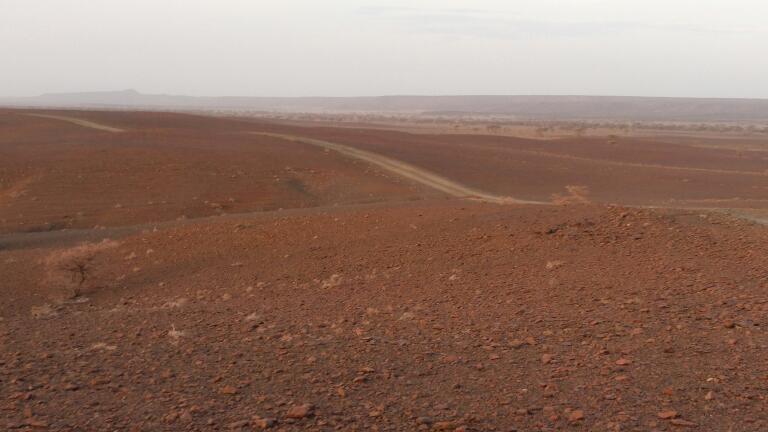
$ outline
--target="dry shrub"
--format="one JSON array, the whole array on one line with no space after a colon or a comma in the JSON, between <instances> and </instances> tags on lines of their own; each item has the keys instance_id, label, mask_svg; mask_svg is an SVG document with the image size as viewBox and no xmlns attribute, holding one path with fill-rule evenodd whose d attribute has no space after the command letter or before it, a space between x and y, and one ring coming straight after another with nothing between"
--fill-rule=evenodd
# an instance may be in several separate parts
<instances>
[{"instance_id":1,"label":"dry shrub","mask_svg":"<svg viewBox=\"0 0 768 432\"><path fill-rule=\"evenodd\" d=\"M340 286L342 282L342 276L338 274L333 274L327 279L323 280L321 284L321 288L326 289L330 288L334 288Z\"/></svg>"},{"instance_id":2,"label":"dry shrub","mask_svg":"<svg viewBox=\"0 0 768 432\"><path fill-rule=\"evenodd\" d=\"M72 248L54 251L44 260L46 282L66 292L69 298L77 298L87 291L94 289L98 286L98 272L94 265L94 260L102 251L116 247L119 243L112 240L106 239L97 243L85 243Z\"/></svg>"},{"instance_id":3,"label":"dry shrub","mask_svg":"<svg viewBox=\"0 0 768 432\"><path fill-rule=\"evenodd\" d=\"M552 194L552 202L558 205L581 204L590 203L589 197L589 189L585 186L568 185L566 188L567 194Z\"/></svg>"}]
</instances>

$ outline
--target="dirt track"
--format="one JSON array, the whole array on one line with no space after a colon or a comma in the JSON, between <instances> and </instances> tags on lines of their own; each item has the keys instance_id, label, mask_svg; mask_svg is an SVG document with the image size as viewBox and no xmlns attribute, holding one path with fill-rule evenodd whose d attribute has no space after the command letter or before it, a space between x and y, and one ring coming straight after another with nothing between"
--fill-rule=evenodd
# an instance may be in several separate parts
<instances>
[{"instance_id":1,"label":"dirt track","mask_svg":"<svg viewBox=\"0 0 768 432\"><path fill-rule=\"evenodd\" d=\"M109 126L90 121L77 118L73 117L57 115L41 114L28 114L28 115L37 117L54 119L69 122L77 125L94 129L117 133L120 132L124 132L124 130L122 129Z\"/></svg>"},{"instance_id":2,"label":"dirt track","mask_svg":"<svg viewBox=\"0 0 768 432\"><path fill-rule=\"evenodd\" d=\"M36 232L66 229L125 226L230 214L422 199L444 195L422 185L409 182L369 164L312 146L272 138L230 133L239 126L233 122L174 114L120 113L92 112L70 115L123 129L124 133L111 133L13 111L8 113L0 112L0 233Z\"/></svg>"},{"instance_id":3,"label":"dirt track","mask_svg":"<svg viewBox=\"0 0 768 432\"><path fill-rule=\"evenodd\" d=\"M501 204L548 204L539 201L515 199L511 197L492 194L471 188L404 162L382 156L374 153L335 143L304 137L281 134L258 132L252 134L267 136L297 142L309 144L332 150L344 155L373 164L388 171L455 197L467 198ZM122 132L126 130L78 118L58 115L40 114L27 114L35 117L48 118L65 121L84 127L112 132Z\"/></svg>"},{"instance_id":4,"label":"dirt track","mask_svg":"<svg viewBox=\"0 0 768 432\"><path fill-rule=\"evenodd\" d=\"M491 194L471 188L412 165L390 158L366 151L340 144L310 138L271 133L255 132L253 134L280 138L287 140L309 144L332 150L347 156L368 162L388 171L456 197L474 199L482 201L500 204L548 204L544 202L518 199L510 197Z\"/></svg>"}]
</instances>

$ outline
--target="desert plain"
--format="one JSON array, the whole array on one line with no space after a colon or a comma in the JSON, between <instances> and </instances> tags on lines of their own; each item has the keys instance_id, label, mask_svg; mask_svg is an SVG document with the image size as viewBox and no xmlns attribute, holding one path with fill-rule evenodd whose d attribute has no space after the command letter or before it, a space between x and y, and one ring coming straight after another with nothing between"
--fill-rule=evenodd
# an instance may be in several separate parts
<instances>
[{"instance_id":1,"label":"desert plain","mask_svg":"<svg viewBox=\"0 0 768 432\"><path fill-rule=\"evenodd\" d=\"M536 138L472 131L458 133L324 122L152 112L0 109L0 430L157 430L398 431L763 431L768 429L768 297L768 137L735 135L595 134Z\"/></svg>"}]
</instances>

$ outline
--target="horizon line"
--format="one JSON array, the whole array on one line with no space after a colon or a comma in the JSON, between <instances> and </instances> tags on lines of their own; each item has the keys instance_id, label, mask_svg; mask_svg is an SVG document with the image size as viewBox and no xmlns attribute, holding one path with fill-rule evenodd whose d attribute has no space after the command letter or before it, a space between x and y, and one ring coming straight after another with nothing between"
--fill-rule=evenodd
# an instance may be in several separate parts
<instances>
[{"instance_id":1,"label":"horizon line","mask_svg":"<svg viewBox=\"0 0 768 432\"><path fill-rule=\"evenodd\" d=\"M123 89L121 90L91 90L56 92L47 92L29 96L6 96L0 95L0 99L31 99L49 96L68 96L92 94L112 94L129 93L141 96L153 96L199 98L241 98L264 99L354 99L377 98L416 97L537 97L543 98L552 97L616 98L659 99L687 99L710 100L768 100L768 97L720 96L658 96L615 94L561 93L445 93L430 94L426 93L403 93L343 96L324 95L292 96L216 95L194 95L174 93L147 93L134 89Z\"/></svg>"}]
</instances>

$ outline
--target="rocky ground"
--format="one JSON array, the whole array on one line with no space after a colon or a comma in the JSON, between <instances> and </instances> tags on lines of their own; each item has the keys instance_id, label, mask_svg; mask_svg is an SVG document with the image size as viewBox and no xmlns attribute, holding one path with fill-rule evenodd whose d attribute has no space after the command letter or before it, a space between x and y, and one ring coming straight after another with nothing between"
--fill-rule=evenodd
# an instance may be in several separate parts
<instances>
[{"instance_id":1,"label":"rocky ground","mask_svg":"<svg viewBox=\"0 0 768 432\"><path fill-rule=\"evenodd\" d=\"M55 112L124 130L120 133L14 111L0 113L0 430L107 431L252 431L366 431L768 431L768 296L768 231L765 226L765 151L740 154L734 150L634 140L611 142L595 138L540 142L506 137L409 135L401 132L312 127L155 113ZM308 144L249 134L255 130L341 142L426 168L448 179L490 192L549 201L551 205L500 205L450 197L362 162ZM752 210L643 209L607 204L613 199L626 203L748 207Z\"/></svg>"},{"instance_id":2,"label":"rocky ground","mask_svg":"<svg viewBox=\"0 0 768 432\"><path fill-rule=\"evenodd\" d=\"M2 330L0 411L7 429L96 430L496 430L655 430L760 431L768 428L766 346L768 232L761 226L715 214L646 211L600 206L516 207L445 200L389 207L366 206L305 213L291 212L153 230L84 247L70 246L0 251L4 295ZM87 279L82 285L61 262L70 255L86 257Z\"/></svg>"}]
</instances>

